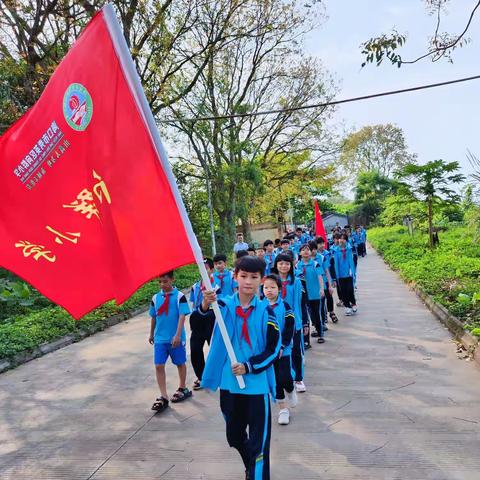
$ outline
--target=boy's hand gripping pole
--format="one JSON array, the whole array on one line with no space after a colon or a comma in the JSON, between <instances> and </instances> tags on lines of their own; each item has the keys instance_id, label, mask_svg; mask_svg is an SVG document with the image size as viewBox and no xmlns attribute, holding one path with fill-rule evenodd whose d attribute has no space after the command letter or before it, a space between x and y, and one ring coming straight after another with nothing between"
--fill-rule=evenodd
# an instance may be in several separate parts
<instances>
[{"instance_id":1,"label":"boy's hand gripping pole","mask_svg":"<svg viewBox=\"0 0 480 480\"><path fill-rule=\"evenodd\" d=\"M227 332L224 320L221 313L218 303L216 301L212 303L212 307L215 315L216 322L220 330L231 364L238 363L236 357L232 344ZM200 272L203 283L206 286L210 286L213 291L213 288L209 276L202 258L202 262L197 262ZM238 375L236 378L241 389L245 389L245 383L242 375Z\"/></svg>"}]
</instances>

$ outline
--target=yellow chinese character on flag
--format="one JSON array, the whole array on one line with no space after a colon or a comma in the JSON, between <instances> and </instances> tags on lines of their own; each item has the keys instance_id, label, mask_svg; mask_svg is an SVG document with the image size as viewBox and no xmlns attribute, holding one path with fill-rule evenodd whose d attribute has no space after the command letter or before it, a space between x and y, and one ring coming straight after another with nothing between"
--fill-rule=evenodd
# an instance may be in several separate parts
<instances>
[{"instance_id":1,"label":"yellow chinese character on flag","mask_svg":"<svg viewBox=\"0 0 480 480\"><path fill-rule=\"evenodd\" d=\"M51 227L46 225L46 229L52 233L56 235L55 240L55 242L59 244L63 244L62 238L63 239L69 241L75 244L77 244L79 237L80 239L81 233L79 232L75 233L71 232L67 232L66 231L67 235L61 233L55 230Z\"/></svg>"},{"instance_id":2,"label":"yellow chinese character on flag","mask_svg":"<svg viewBox=\"0 0 480 480\"><path fill-rule=\"evenodd\" d=\"M45 249L45 246L33 244L27 241L20 241L14 244L16 248L22 248L24 257L28 257L32 255L37 262L40 258L43 258L50 262L55 262L56 256L50 251Z\"/></svg>"},{"instance_id":3,"label":"yellow chinese character on flag","mask_svg":"<svg viewBox=\"0 0 480 480\"><path fill-rule=\"evenodd\" d=\"M77 196L76 200L67 205L63 205L64 208L72 208L76 212L86 215L86 218L89 219L94 215L99 219L99 213L94 200L92 192L87 189L83 189Z\"/></svg>"}]
</instances>

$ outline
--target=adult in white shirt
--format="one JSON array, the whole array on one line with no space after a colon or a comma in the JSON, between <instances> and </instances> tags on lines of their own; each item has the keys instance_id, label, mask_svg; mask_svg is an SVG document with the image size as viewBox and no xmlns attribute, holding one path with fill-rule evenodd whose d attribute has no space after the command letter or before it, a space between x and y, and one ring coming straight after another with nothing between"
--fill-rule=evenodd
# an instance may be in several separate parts
<instances>
[{"instance_id":1,"label":"adult in white shirt","mask_svg":"<svg viewBox=\"0 0 480 480\"><path fill-rule=\"evenodd\" d=\"M244 242L244 240L243 233L237 233L237 242L235 243L233 248L234 252L235 253L236 253L241 250L247 250L249 246L248 243Z\"/></svg>"}]
</instances>

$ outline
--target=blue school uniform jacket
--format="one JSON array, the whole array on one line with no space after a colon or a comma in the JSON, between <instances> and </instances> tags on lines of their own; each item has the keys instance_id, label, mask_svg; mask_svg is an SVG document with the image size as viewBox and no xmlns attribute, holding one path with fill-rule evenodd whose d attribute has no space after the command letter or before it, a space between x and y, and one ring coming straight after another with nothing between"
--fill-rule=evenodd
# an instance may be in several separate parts
<instances>
[{"instance_id":1,"label":"blue school uniform jacket","mask_svg":"<svg viewBox=\"0 0 480 480\"><path fill-rule=\"evenodd\" d=\"M320 292L320 283L317 276L323 276L323 266L317 262L310 259L308 263L304 264L303 260L299 261L296 268L296 277L304 277L305 281L306 289L308 300L320 300L321 297ZM305 269L305 275L304 272L304 267Z\"/></svg>"},{"instance_id":2,"label":"blue school uniform jacket","mask_svg":"<svg viewBox=\"0 0 480 480\"><path fill-rule=\"evenodd\" d=\"M301 282L298 278L294 278L292 283L290 276L286 282L286 296L281 298L292 307L295 320L295 330L297 331L301 329L303 320L302 315L302 293L303 287Z\"/></svg>"},{"instance_id":3,"label":"blue school uniform jacket","mask_svg":"<svg viewBox=\"0 0 480 480\"><path fill-rule=\"evenodd\" d=\"M273 267L276 256L276 253L274 252L270 253L265 253L264 260L266 262L266 266L265 275L269 275L271 272L271 270Z\"/></svg>"},{"instance_id":4,"label":"blue school uniform jacket","mask_svg":"<svg viewBox=\"0 0 480 480\"><path fill-rule=\"evenodd\" d=\"M278 323L281 337L281 348L283 349L282 358L292 354L293 339L295 328L295 320L293 311L289 304L286 302L279 296L276 303L272 305L270 305L274 313Z\"/></svg>"},{"instance_id":5,"label":"blue school uniform jacket","mask_svg":"<svg viewBox=\"0 0 480 480\"><path fill-rule=\"evenodd\" d=\"M344 250L338 246L334 251L334 258L335 264L336 278L342 278L353 277L355 280L355 268L353 258L352 248L347 244Z\"/></svg>"},{"instance_id":6,"label":"blue school uniform jacket","mask_svg":"<svg viewBox=\"0 0 480 480\"><path fill-rule=\"evenodd\" d=\"M214 286L218 286L217 295L218 298L222 298L233 295L235 286L236 288L236 283L233 277L233 273L229 270L225 270L222 275L220 272L216 271L213 274L213 278Z\"/></svg>"},{"instance_id":7,"label":"blue school uniform jacket","mask_svg":"<svg viewBox=\"0 0 480 480\"><path fill-rule=\"evenodd\" d=\"M253 297L251 304L253 310L247 321L248 330L251 343L251 348L242 336L242 329L243 319L237 316L236 309L239 304L238 292L232 296L218 301L224 319L227 332L231 340L238 362L244 364L247 372L244 376L246 388L240 390L236 377L232 374L230 361L218 325L215 326L210 348L202 378L202 386L214 391L218 388L224 389L237 394L261 394L270 393L275 399L275 376L273 368L273 362L278 356L281 345L281 338L278 323L274 312L266 300L260 300L257 296ZM205 315L215 316L212 310L203 313L200 307L199 312Z\"/></svg>"}]
</instances>

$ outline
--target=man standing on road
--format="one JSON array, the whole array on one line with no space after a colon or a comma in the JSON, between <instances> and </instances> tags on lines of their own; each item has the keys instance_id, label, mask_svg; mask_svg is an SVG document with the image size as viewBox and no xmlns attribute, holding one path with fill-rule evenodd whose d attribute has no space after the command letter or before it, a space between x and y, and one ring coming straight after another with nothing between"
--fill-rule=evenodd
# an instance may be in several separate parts
<instances>
[{"instance_id":1,"label":"man standing on road","mask_svg":"<svg viewBox=\"0 0 480 480\"><path fill-rule=\"evenodd\" d=\"M236 253L241 250L247 250L249 246L248 243L244 242L244 240L243 233L237 233L237 242L235 243L233 248L234 252L235 253Z\"/></svg>"}]
</instances>

